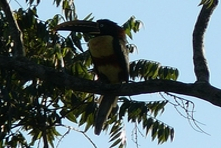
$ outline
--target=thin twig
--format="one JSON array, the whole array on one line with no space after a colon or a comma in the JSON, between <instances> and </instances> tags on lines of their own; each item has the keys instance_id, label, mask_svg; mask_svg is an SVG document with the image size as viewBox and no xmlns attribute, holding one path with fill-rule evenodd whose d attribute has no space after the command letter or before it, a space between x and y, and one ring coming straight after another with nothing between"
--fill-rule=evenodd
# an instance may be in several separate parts
<instances>
[{"instance_id":1,"label":"thin twig","mask_svg":"<svg viewBox=\"0 0 221 148\"><path fill-rule=\"evenodd\" d=\"M70 133L71 129L69 127L67 131L68 132L65 132L59 140L57 145L56 148L58 148L59 145L61 141L64 137Z\"/></svg>"},{"instance_id":2,"label":"thin twig","mask_svg":"<svg viewBox=\"0 0 221 148\"><path fill-rule=\"evenodd\" d=\"M73 130L77 132L82 133L86 138L87 139L88 139L91 144L92 144L94 148L98 148L97 147L95 144L88 135L87 136L85 132L70 126L65 125L61 124L59 125L62 126L71 130ZM66 131L66 133L67 133L67 132Z\"/></svg>"},{"instance_id":3,"label":"thin twig","mask_svg":"<svg viewBox=\"0 0 221 148\"><path fill-rule=\"evenodd\" d=\"M19 0L13 0L20 6L18 7L23 8L21 4L17 1Z\"/></svg>"},{"instance_id":4,"label":"thin twig","mask_svg":"<svg viewBox=\"0 0 221 148\"><path fill-rule=\"evenodd\" d=\"M190 125L195 131L207 134L208 136L209 134L204 131L198 124L202 124L201 122L197 121L194 117L194 112L195 104L191 101L178 96L174 95L170 93L164 93L174 98L175 103L172 103L170 100L169 103L173 105L177 112L183 117L187 119ZM184 116L183 112L182 114L178 108L179 107L184 110L186 114ZM169 100L165 98L162 93L160 93L161 97L162 97L167 100ZM192 108L190 110L189 107L190 107L189 103L191 103ZM180 100L181 102L181 103L179 102ZM185 104L188 103L188 105Z\"/></svg>"},{"instance_id":5,"label":"thin twig","mask_svg":"<svg viewBox=\"0 0 221 148\"><path fill-rule=\"evenodd\" d=\"M131 134L132 140L136 145L136 148L139 148L138 139L137 130L138 126L137 128L137 124L135 121L134 125L135 125L133 129Z\"/></svg>"}]
</instances>

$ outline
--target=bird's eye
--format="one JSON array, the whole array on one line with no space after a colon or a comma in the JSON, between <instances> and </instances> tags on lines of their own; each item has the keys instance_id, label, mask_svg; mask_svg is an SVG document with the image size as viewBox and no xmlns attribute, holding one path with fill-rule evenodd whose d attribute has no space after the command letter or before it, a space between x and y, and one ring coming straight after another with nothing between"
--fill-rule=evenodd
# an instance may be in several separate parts
<instances>
[{"instance_id":1,"label":"bird's eye","mask_svg":"<svg viewBox=\"0 0 221 148\"><path fill-rule=\"evenodd\" d=\"M104 24L100 24L100 27L104 27Z\"/></svg>"}]
</instances>

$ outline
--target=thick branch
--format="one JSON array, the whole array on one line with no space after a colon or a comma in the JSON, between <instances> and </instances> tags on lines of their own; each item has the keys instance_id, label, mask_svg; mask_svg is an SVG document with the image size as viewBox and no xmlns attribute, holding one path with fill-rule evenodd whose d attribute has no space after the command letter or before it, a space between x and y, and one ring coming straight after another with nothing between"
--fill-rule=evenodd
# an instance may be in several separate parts
<instances>
[{"instance_id":1,"label":"thick branch","mask_svg":"<svg viewBox=\"0 0 221 148\"><path fill-rule=\"evenodd\" d=\"M211 6L205 5L202 8L197 20L193 33L193 55L194 69L197 80L197 81L204 82L209 82L209 71L206 59L204 55L204 35L209 22L209 20L211 16L213 11L217 5L218 4L218 0L214 0L213 4Z\"/></svg>"},{"instance_id":2,"label":"thick branch","mask_svg":"<svg viewBox=\"0 0 221 148\"><path fill-rule=\"evenodd\" d=\"M12 12L8 3L7 0L0 0L0 6L4 12L8 21L9 26L10 28L11 36L13 43L13 56L17 57L18 56L24 56L25 54L23 43L22 33L19 28L17 22L14 18Z\"/></svg>"},{"instance_id":3,"label":"thick branch","mask_svg":"<svg viewBox=\"0 0 221 148\"><path fill-rule=\"evenodd\" d=\"M25 59L16 59L8 57L0 56L0 67L7 69L13 69L21 74L25 77L32 78L39 78L52 84L58 87L64 87L72 89L76 91L80 91L84 92L100 94L112 94L122 96L126 95L130 96L135 95L148 93L163 92L169 92L186 95L200 98L213 104L221 107L221 90L216 88L212 86L207 83L200 83L188 84L180 82L165 80L151 80L143 82L132 83L126 84L118 84L114 85L104 84L94 81L84 79L75 77L62 72L57 71L52 68L47 67L33 63Z\"/></svg>"}]
</instances>

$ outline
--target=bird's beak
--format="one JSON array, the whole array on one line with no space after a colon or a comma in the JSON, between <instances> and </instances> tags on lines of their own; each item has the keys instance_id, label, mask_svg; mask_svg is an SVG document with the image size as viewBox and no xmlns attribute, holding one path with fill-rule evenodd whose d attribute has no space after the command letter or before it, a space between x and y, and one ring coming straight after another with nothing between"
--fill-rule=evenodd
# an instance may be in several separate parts
<instances>
[{"instance_id":1,"label":"bird's beak","mask_svg":"<svg viewBox=\"0 0 221 148\"><path fill-rule=\"evenodd\" d=\"M54 28L55 31L59 30L70 31L80 32L84 33L95 34L99 34L100 32L99 27L97 22L86 21L82 20L77 20L75 21L71 21L62 23L58 25Z\"/></svg>"}]
</instances>

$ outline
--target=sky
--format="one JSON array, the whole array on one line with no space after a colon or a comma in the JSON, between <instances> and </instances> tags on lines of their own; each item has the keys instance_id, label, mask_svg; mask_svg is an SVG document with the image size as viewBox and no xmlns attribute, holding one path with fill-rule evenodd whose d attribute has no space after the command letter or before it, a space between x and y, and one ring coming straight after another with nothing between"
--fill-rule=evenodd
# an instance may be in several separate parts
<instances>
[{"instance_id":1,"label":"sky","mask_svg":"<svg viewBox=\"0 0 221 148\"><path fill-rule=\"evenodd\" d=\"M121 25L132 16L134 16L143 22L144 26L139 32L133 35L133 40L129 40L129 42L137 46L138 51L130 55L130 61L141 59L146 59L159 62L165 66L169 66L178 68L180 74L177 81L188 83L193 83L195 80L195 76L193 71L192 50L192 32L199 12L201 8L199 5L200 1L180 0L155 1L145 0L134 1L132 0L95 0L91 1L81 0L75 0L76 11L79 19L82 19L90 13L97 19L109 19ZM157 141L151 141L150 134L146 137L139 136L138 142L140 148L148 147L171 148L194 148L198 147L203 148L213 147L216 148L221 147L221 142L220 138L221 134L221 116L220 118L221 108L200 99L186 96L181 96L184 98L193 101L195 105L194 114L194 118L201 123L199 125L207 134L196 131L190 124L187 119L181 116L176 110L173 105L168 104L165 109L164 113L157 118L175 129L175 137L173 142L169 141L160 145L157 144ZM221 21L221 9L219 5L213 15L209 24L205 37L205 42L206 58L207 58L210 70L210 83L216 87L221 88L221 79L220 75L221 71L221 67L218 66L221 61L220 57L221 53L220 47L221 47L220 37L221 31L220 27ZM60 148L73 147L86 148L93 147L91 143L80 133L73 131L65 137L58 146ZM52 5L52 0L45 1L42 1L38 9L39 17L42 20L46 20L52 17L56 14L62 13L61 9ZM94 135L93 130L89 130L86 134L91 138L98 148L102 148L110 146L108 134L103 133L99 136ZM133 148L136 146L132 139L131 133L135 124L125 122L125 125L127 137L127 148ZM154 100L162 100L159 93L144 95L132 96L132 99L137 100L145 100L149 101ZM19 7L15 0L11 0L12 9L15 9ZM24 0L18 2L25 8L27 7ZM60 129L61 134L66 132L64 129ZM66 123L72 126L78 128L77 126L70 123ZM166 97L172 101L174 99L166 96Z\"/></svg>"}]
</instances>

